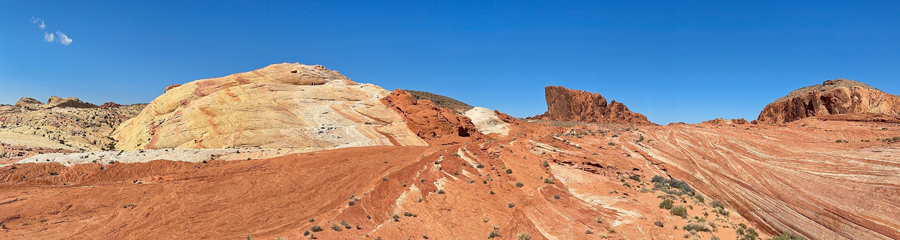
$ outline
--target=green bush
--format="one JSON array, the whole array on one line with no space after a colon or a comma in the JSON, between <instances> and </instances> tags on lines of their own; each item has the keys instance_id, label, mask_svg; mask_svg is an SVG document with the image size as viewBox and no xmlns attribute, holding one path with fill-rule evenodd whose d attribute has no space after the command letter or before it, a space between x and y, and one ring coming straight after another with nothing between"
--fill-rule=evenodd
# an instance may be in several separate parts
<instances>
[{"instance_id":1,"label":"green bush","mask_svg":"<svg viewBox=\"0 0 900 240\"><path fill-rule=\"evenodd\" d=\"M679 216L683 218L687 217L687 209L683 206L674 206L676 207L672 207L670 211L670 214L677 216Z\"/></svg>"},{"instance_id":2,"label":"green bush","mask_svg":"<svg viewBox=\"0 0 900 240\"><path fill-rule=\"evenodd\" d=\"M517 182L515 185L515 186L520 188L524 186L524 184L520 182Z\"/></svg>"},{"instance_id":3,"label":"green bush","mask_svg":"<svg viewBox=\"0 0 900 240\"><path fill-rule=\"evenodd\" d=\"M666 180L666 178L661 176L655 175L657 176L652 177L652 178L651 182L654 183L660 183Z\"/></svg>"},{"instance_id":4,"label":"green bush","mask_svg":"<svg viewBox=\"0 0 900 240\"><path fill-rule=\"evenodd\" d=\"M635 181L637 182L641 182L641 179L639 175L630 175L629 177L630 179Z\"/></svg>"},{"instance_id":5,"label":"green bush","mask_svg":"<svg viewBox=\"0 0 900 240\"><path fill-rule=\"evenodd\" d=\"M531 240L530 234L528 233L521 233L517 235L518 240Z\"/></svg>"},{"instance_id":6,"label":"green bush","mask_svg":"<svg viewBox=\"0 0 900 240\"><path fill-rule=\"evenodd\" d=\"M659 204L659 208L663 209L667 209L668 210L673 208L674 201L670 199L665 199Z\"/></svg>"},{"instance_id":7,"label":"green bush","mask_svg":"<svg viewBox=\"0 0 900 240\"><path fill-rule=\"evenodd\" d=\"M710 226L710 225L705 222L693 222L683 226L683 230L690 231L696 231L711 232L712 230Z\"/></svg>"},{"instance_id":8,"label":"green bush","mask_svg":"<svg viewBox=\"0 0 900 240\"><path fill-rule=\"evenodd\" d=\"M712 201L710 204L711 207L716 208L724 208L724 206L721 202L717 201Z\"/></svg>"},{"instance_id":9,"label":"green bush","mask_svg":"<svg viewBox=\"0 0 900 240\"><path fill-rule=\"evenodd\" d=\"M515 204L511 202L509 203L508 204L508 208L512 208L516 205Z\"/></svg>"},{"instance_id":10,"label":"green bush","mask_svg":"<svg viewBox=\"0 0 900 240\"><path fill-rule=\"evenodd\" d=\"M548 178L544 178L544 183L549 184L554 184L554 182L552 178L546 177Z\"/></svg>"},{"instance_id":11,"label":"green bush","mask_svg":"<svg viewBox=\"0 0 900 240\"><path fill-rule=\"evenodd\" d=\"M500 234L494 231L491 231L489 234L489 235L488 239L492 239L495 238L500 237Z\"/></svg>"},{"instance_id":12,"label":"green bush","mask_svg":"<svg viewBox=\"0 0 900 240\"><path fill-rule=\"evenodd\" d=\"M315 225L310 228L310 231L315 232L319 232L323 230L323 228L321 226Z\"/></svg>"}]
</instances>

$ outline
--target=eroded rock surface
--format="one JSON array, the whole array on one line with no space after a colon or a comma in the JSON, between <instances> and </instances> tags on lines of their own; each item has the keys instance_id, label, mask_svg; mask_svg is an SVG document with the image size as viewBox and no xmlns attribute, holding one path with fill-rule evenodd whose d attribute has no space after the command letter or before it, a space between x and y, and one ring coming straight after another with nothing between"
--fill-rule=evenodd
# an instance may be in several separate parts
<instances>
[{"instance_id":1,"label":"eroded rock surface","mask_svg":"<svg viewBox=\"0 0 900 240\"><path fill-rule=\"evenodd\" d=\"M496 133L502 135L507 135L510 129L509 124L498 117L497 113L486 108L480 107L475 107L465 112L465 116L469 117L473 123L480 132L484 134Z\"/></svg>"},{"instance_id":2,"label":"eroded rock surface","mask_svg":"<svg viewBox=\"0 0 900 240\"><path fill-rule=\"evenodd\" d=\"M545 97L547 102L548 112L534 117L532 119L597 123L619 123L642 124L652 124L644 115L630 111L625 105L614 100L607 104L607 100L598 93L592 93L584 91L568 89L561 86L547 86L545 89Z\"/></svg>"},{"instance_id":3,"label":"eroded rock surface","mask_svg":"<svg viewBox=\"0 0 900 240\"><path fill-rule=\"evenodd\" d=\"M386 105L391 107L405 119L411 130L428 143L433 145L438 144L446 144L461 143L474 140L481 139L483 136L468 117L457 115L450 109L438 107L429 100L425 99L417 100L415 97L403 90L396 89L390 95L383 98L382 102Z\"/></svg>"},{"instance_id":4,"label":"eroded rock surface","mask_svg":"<svg viewBox=\"0 0 900 240\"><path fill-rule=\"evenodd\" d=\"M347 147L390 145L418 146L427 144L407 128L406 124L398 114L378 101L391 92L371 84L358 84L335 71L328 70L324 67L285 63L272 65L254 71L195 81L170 89L149 104L142 113L121 125L113 135L120 142L117 148L126 150L168 148L227 148L234 147L299 148L311 151Z\"/></svg>"},{"instance_id":5,"label":"eroded rock surface","mask_svg":"<svg viewBox=\"0 0 900 240\"><path fill-rule=\"evenodd\" d=\"M762 110L757 119L757 123L770 124L778 124L795 121L806 117L841 114L868 113L892 115L900 115L900 98L894 95L883 92L863 83L845 79L827 80L822 84L806 87L796 90L768 105Z\"/></svg>"}]
</instances>

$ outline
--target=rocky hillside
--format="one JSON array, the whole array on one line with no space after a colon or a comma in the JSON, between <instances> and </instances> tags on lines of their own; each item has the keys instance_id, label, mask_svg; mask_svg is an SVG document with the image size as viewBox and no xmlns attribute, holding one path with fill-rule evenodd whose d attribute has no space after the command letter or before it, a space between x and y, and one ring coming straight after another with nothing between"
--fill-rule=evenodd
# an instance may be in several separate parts
<instances>
[{"instance_id":1,"label":"rocky hillside","mask_svg":"<svg viewBox=\"0 0 900 240\"><path fill-rule=\"evenodd\" d=\"M324 67L285 63L271 65L258 70L221 77L194 81L178 86L170 86L167 91L153 101L136 117L122 124L113 135L119 142L118 149L128 150L170 148L225 148L238 147L289 148L304 149L309 151L347 147L390 145L407 146L417 146L427 144L410 130L399 114L381 103L380 99L391 93L373 84L358 84L335 71L328 70Z\"/></svg>"},{"instance_id":2,"label":"rocky hillside","mask_svg":"<svg viewBox=\"0 0 900 240\"><path fill-rule=\"evenodd\" d=\"M592 93L584 91L568 89L561 86L547 86L545 89L545 96L548 109L546 113L530 118L531 119L596 123L616 123L639 124L652 124L645 116L639 113L632 112L623 104L614 100L608 104L606 99L598 93Z\"/></svg>"},{"instance_id":3,"label":"rocky hillside","mask_svg":"<svg viewBox=\"0 0 900 240\"><path fill-rule=\"evenodd\" d=\"M762 110L757 119L757 123L772 124L777 124L795 121L806 117L842 114L869 113L891 115L900 115L900 97L886 93L860 82L844 79L833 79L819 84L798 89L771 103Z\"/></svg>"},{"instance_id":4,"label":"rocky hillside","mask_svg":"<svg viewBox=\"0 0 900 240\"><path fill-rule=\"evenodd\" d=\"M473 106L467 104L452 98L441 95L435 94L429 92L410 90L403 90L416 98L416 100L429 100L437 106L442 108L446 108L451 110L455 113L460 115L473 108Z\"/></svg>"},{"instance_id":5,"label":"rocky hillside","mask_svg":"<svg viewBox=\"0 0 900 240\"><path fill-rule=\"evenodd\" d=\"M46 104L31 98L22 98L13 106L0 106L0 142L3 146L0 150L0 162L4 159L19 159L40 153L57 152L94 151L115 148L116 142L109 137L114 128L124 121L137 115L145 105L141 104L122 106L117 104L102 108L92 104L83 102L75 98L59 98L53 95Z\"/></svg>"}]
</instances>

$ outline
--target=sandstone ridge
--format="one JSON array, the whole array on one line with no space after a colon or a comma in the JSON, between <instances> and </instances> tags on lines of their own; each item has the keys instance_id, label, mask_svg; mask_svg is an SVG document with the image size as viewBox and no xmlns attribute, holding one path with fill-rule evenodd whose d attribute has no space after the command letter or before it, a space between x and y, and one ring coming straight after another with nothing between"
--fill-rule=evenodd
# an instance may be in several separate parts
<instances>
[{"instance_id":1,"label":"sandstone ridge","mask_svg":"<svg viewBox=\"0 0 900 240\"><path fill-rule=\"evenodd\" d=\"M796 90L766 106L760 113L757 119L757 123L772 124L778 124L795 121L806 117L842 114L871 114L900 115L900 98L894 95L886 93L863 83L845 79L827 80L822 84L806 87Z\"/></svg>"},{"instance_id":2,"label":"sandstone ridge","mask_svg":"<svg viewBox=\"0 0 900 240\"><path fill-rule=\"evenodd\" d=\"M592 93L585 91L568 89L561 86L547 86L545 89L545 97L547 101L548 111L543 114L530 118L532 119L597 123L649 124L653 124L644 115L630 111L625 105L614 100L607 104L607 100L598 93Z\"/></svg>"}]
</instances>

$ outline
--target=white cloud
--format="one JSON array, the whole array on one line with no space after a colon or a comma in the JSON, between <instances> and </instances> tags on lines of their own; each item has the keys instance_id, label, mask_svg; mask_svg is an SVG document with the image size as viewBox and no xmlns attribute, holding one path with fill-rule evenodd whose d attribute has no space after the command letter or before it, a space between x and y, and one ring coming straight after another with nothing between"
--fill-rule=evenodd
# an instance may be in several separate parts
<instances>
[{"instance_id":1,"label":"white cloud","mask_svg":"<svg viewBox=\"0 0 900 240\"><path fill-rule=\"evenodd\" d=\"M39 18L32 17L29 21L33 24L35 24L40 23L38 27L42 29L45 29L46 26L44 20L43 20Z\"/></svg>"},{"instance_id":2,"label":"white cloud","mask_svg":"<svg viewBox=\"0 0 900 240\"><path fill-rule=\"evenodd\" d=\"M60 44L65 45L69 45L73 40L67 37L67 35L66 35L60 31L57 31L56 34L57 35L59 36L58 41Z\"/></svg>"},{"instance_id":3,"label":"white cloud","mask_svg":"<svg viewBox=\"0 0 900 240\"><path fill-rule=\"evenodd\" d=\"M50 42L54 42L54 39L58 43L62 45L68 45L74 41L62 32L58 30L54 33L44 32L44 37L45 41ZM38 27L42 29L46 29L45 21L39 18L32 17L28 20L33 24L39 24Z\"/></svg>"}]
</instances>

